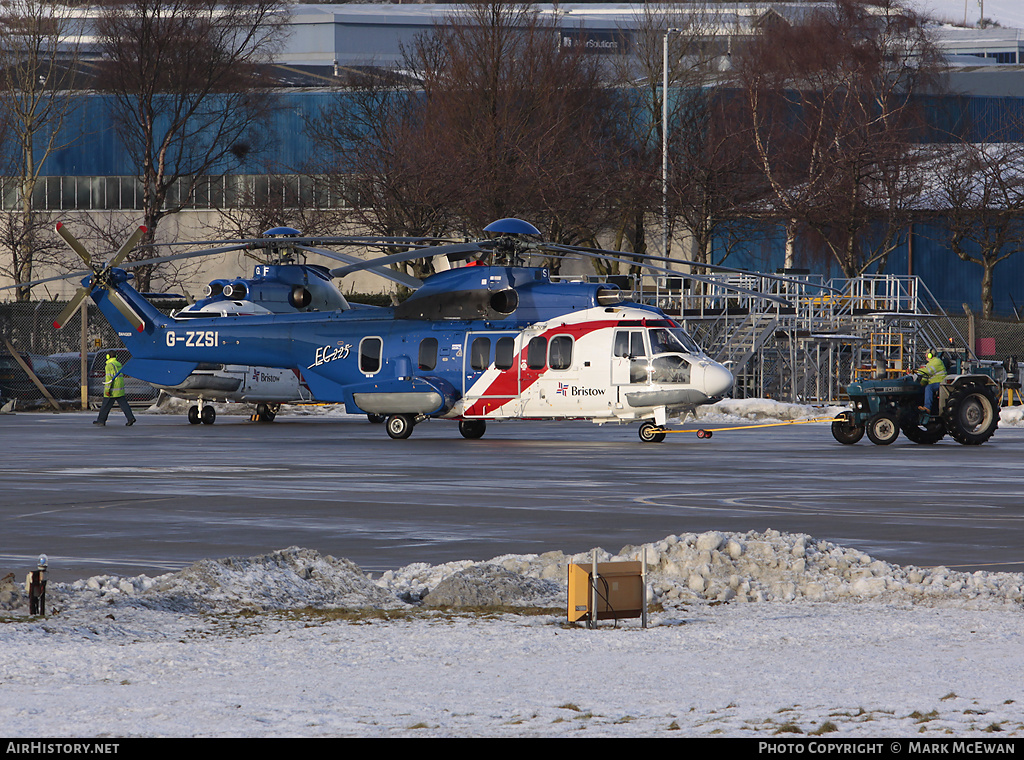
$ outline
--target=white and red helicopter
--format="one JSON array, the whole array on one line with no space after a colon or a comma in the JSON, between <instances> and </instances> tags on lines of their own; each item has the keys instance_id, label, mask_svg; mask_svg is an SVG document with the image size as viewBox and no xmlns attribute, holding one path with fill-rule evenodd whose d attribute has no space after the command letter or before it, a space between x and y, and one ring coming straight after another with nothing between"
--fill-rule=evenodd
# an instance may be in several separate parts
<instances>
[{"instance_id":1,"label":"white and red helicopter","mask_svg":"<svg viewBox=\"0 0 1024 760\"><path fill-rule=\"evenodd\" d=\"M392 439L408 438L417 424L430 418L456 421L464 438L481 438L489 421L517 419L588 419L600 424L638 422L641 441L663 441L668 420L725 396L734 384L730 370L709 358L680 326L655 307L629 301L618 287L604 283L552 280L547 268L525 265L528 255L578 255L622 261L633 254L528 241L540 232L520 219L502 219L484 229L496 237L478 242L421 246L402 238L413 250L367 261L349 257L354 262L329 272L335 277L366 269L376 270L398 261L432 257L438 273L425 278L409 298L394 308L340 306L335 310L227 315L178 319L161 314L128 284L132 275L117 266L138 239L129 240L106 266L94 268L55 325L59 327L88 295L114 327L133 356L123 370L129 375L163 387L179 386L203 367L215 364L273 368L299 373L316 401L344 404L347 412L381 416ZM65 227L57 230L92 268L90 256ZM762 298L781 301L776 295L757 293ZM653 270L671 271L646 263Z\"/></svg>"}]
</instances>

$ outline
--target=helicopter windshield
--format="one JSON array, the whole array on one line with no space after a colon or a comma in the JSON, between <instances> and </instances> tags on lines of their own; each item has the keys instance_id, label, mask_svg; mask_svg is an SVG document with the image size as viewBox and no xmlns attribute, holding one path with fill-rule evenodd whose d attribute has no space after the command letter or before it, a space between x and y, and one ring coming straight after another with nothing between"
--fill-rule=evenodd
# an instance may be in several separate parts
<instances>
[{"instance_id":1,"label":"helicopter windshield","mask_svg":"<svg viewBox=\"0 0 1024 760\"><path fill-rule=\"evenodd\" d=\"M672 384L686 384L690 382L691 366L687 359L675 353L669 353L654 358L651 362L651 379L653 383Z\"/></svg>"},{"instance_id":2,"label":"helicopter windshield","mask_svg":"<svg viewBox=\"0 0 1024 760\"><path fill-rule=\"evenodd\" d=\"M673 353L680 353L701 356L703 352L692 338L681 328L652 328L649 332L652 354Z\"/></svg>"}]
</instances>

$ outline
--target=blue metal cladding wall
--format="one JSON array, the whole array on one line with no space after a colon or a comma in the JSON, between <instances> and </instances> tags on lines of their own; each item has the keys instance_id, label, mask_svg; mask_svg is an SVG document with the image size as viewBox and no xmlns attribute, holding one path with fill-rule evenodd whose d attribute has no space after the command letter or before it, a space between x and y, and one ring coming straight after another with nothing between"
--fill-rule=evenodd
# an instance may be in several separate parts
<instances>
[{"instance_id":1,"label":"blue metal cladding wall","mask_svg":"<svg viewBox=\"0 0 1024 760\"><path fill-rule=\"evenodd\" d=\"M111 96L103 94L88 94L78 100L56 143L65 146L51 154L43 165L43 174L49 176L133 176L139 172L125 150L110 111ZM317 156L316 148L306 136L306 119L314 116L336 96L327 92L275 93L266 123L257 125L258 134L267 141L265 150L249 155L242 164L228 169L236 173L247 174L298 172L308 166ZM45 144L45 136L40 134L38 141L40 154ZM228 167L219 167L210 173L216 173Z\"/></svg>"},{"instance_id":2,"label":"blue metal cladding wall","mask_svg":"<svg viewBox=\"0 0 1024 760\"><path fill-rule=\"evenodd\" d=\"M49 176L135 176L138 170L126 154L110 114L108 95L92 94L80 98L57 143L67 145L48 157L42 172ZM339 96L333 92L304 92L275 93L273 108L265 124L258 125L267 142L267 150L249 157L232 171L247 174L299 172L316 166L321 154L307 134L306 121ZM949 249L941 229L921 224L915 226L911 272L905 243L888 258L886 273L919 275L944 308L960 313L963 302L980 312L981 267L960 261ZM1024 115L1024 98L950 98L936 100L929 109L937 134L969 123L977 140L985 138L999 121L1010 122L1006 114ZM773 271L784 262L784 234L780 227L769 226L742 250L729 255L727 265ZM1009 316L1024 305L1024 253L997 264L994 291L996 313ZM798 252L797 265L832 278L842 276L837 266L808 261L806 252ZM720 241L713 258L719 262L723 246ZM40 136L40 154L45 136Z\"/></svg>"},{"instance_id":3,"label":"blue metal cladding wall","mask_svg":"<svg viewBox=\"0 0 1024 760\"><path fill-rule=\"evenodd\" d=\"M912 255L908 254L908 247L906 239L888 256L883 272L889 274L919 276L940 305L951 313L962 314L962 304L966 303L977 313L981 313L981 293L982 269L980 265L961 261L949 248L945 232L940 225L915 223L912 234ZM782 267L785 259L785 232L782 226L765 225L752 241L723 259L725 247L721 240L716 241L712 261L734 267L773 272ZM993 297L995 314L1003 316L1024 315L1024 251L996 265L994 272ZM798 242L795 258L795 266L823 276L827 279L844 277L835 261L811 254ZM871 267L869 273L877 273L877 267Z\"/></svg>"}]
</instances>

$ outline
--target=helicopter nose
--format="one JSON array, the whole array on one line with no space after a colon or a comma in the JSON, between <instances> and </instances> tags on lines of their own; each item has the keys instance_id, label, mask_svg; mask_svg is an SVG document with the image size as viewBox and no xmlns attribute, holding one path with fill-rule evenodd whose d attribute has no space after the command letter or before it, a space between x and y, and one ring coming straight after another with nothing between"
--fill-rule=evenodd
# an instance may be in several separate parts
<instances>
[{"instance_id":1,"label":"helicopter nose","mask_svg":"<svg viewBox=\"0 0 1024 760\"><path fill-rule=\"evenodd\" d=\"M721 364L710 362L704 366L704 393L710 397L721 396L727 393L732 387L734 383L734 378L731 372Z\"/></svg>"}]
</instances>

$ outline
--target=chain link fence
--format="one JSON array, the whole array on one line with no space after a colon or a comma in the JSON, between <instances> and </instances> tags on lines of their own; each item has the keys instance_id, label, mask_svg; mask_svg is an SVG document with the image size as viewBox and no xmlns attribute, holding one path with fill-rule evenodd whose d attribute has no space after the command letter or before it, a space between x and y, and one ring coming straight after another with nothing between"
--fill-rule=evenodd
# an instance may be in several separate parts
<instances>
[{"instance_id":1,"label":"chain link fence","mask_svg":"<svg viewBox=\"0 0 1024 760\"><path fill-rule=\"evenodd\" d=\"M0 407L12 402L20 409L47 407L81 409L81 352L85 349L88 383L88 400L96 403L101 399L105 356L109 350L116 350L120 361L125 362L131 356L113 329L97 308L86 308L87 323L83 332L80 309L59 331L52 325L66 305L66 301L0 302ZM157 390L145 383L131 381L125 384L130 403L151 403L158 395Z\"/></svg>"}]
</instances>

